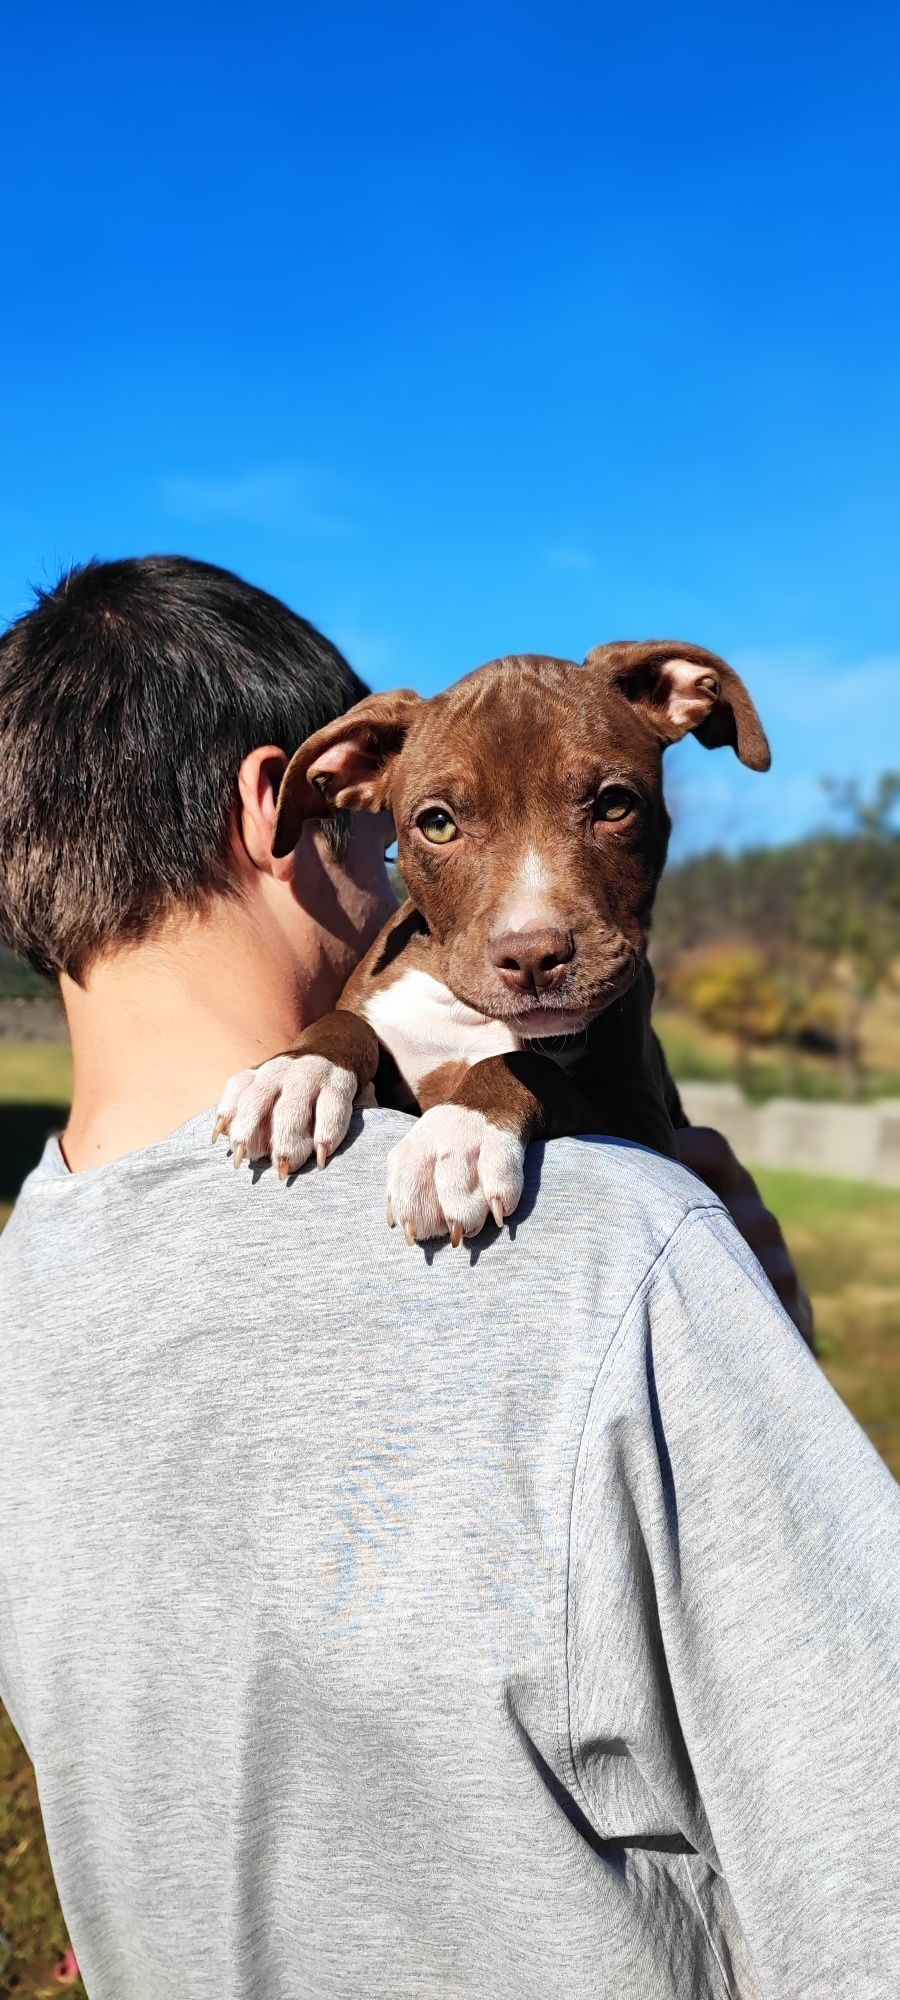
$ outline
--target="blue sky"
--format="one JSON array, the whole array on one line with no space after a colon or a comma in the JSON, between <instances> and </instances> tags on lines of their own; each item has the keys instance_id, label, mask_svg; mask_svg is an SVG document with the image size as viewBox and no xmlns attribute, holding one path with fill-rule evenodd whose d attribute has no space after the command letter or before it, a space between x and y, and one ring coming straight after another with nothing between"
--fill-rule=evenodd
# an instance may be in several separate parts
<instances>
[{"instance_id":1,"label":"blue sky","mask_svg":"<svg viewBox=\"0 0 900 2000\"><path fill-rule=\"evenodd\" d=\"M0 617L11 618L70 559L176 549L225 563L281 594L335 637L376 687L410 683L429 693L498 652L544 650L578 658L606 637L673 636L711 645L746 673L774 743L774 774L763 780L688 743L668 759L680 848L790 836L820 818L822 774L871 776L900 758L898 567L900 400L897 89L900 18L894 5L643 6L384 3L275 6L60 7L52 3L6 13L2 181L5 305L0 322Z\"/></svg>"}]
</instances>

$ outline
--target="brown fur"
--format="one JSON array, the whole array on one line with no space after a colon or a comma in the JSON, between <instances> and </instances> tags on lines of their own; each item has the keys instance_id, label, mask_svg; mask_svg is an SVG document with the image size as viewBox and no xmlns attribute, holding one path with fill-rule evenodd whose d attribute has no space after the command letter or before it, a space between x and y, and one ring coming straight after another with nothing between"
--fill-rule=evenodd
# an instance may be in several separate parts
<instances>
[{"instance_id":1,"label":"brown fur","mask_svg":"<svg viewBox=\"0 0 900 2000\"><path fill-rule=\"evenodd\" d=\"M412 969L428 972L477 1014L508 1022L528 1046L479 1061L440 1063L417 1087L421 1110L446 1101L469 1105L525 1136L600 1129L674 1153L674 1123L686 1121L650 1023L652 976L645 958L654 896L671 831L661 785L665 745L692 729L709 748L728 743L752 768L767 768L768 746L750 697L732 668L705 649L658 641L599 647L583 665L531 655L494 661L428 702L407 690L368 698L309 740L293 758L282 787L274 848L284 854L297 842L305 818L347 807L394 813L401 869L412 899L394 916L349 982L336 1013L303 1037L302 1048L345 1060L348 1012L366 1028L358 1043L360 1082L373 1075L373 1033L363 1020L370 997ZM567 948L543 989L508 968L508 947L531 932L505 936L502 918L525 853L540 855L544 890ZM446 847L429 844L417 821L432 806L451 812L459 833ZM622 788L634 802L623 822L602 817L597 808L610 787ZM381 1101L409 1102L409 1090L381 1062L377 1088ZM563 1033L576 1021L579 1039L548 1048L557 1009Z\"/></svg>"}]
</instances>

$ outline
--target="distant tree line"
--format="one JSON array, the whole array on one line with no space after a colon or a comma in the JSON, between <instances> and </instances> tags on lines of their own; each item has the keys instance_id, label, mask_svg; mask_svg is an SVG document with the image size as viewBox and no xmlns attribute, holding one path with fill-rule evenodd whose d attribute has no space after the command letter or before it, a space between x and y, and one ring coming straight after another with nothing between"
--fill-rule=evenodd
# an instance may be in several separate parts
<instances>
[{"instance_id":1,"label":"distant tree line","mask_svg":"<svg viewBox=\"0 0 900 2000\"><path fill-rule=\"evenodd\" d=\"M828 830L780 848L755 849L732 855L714 850L668 869L659 888L653 934L653 960L661 995L734 1037L739 1071L746 1067L751 1047L775 1041L799 1048L833 1050L843 1063L847 1096L857 1095L859 1079L859 1031L866 1005L883 989L900 986L900 772L885 773L868 796L855 784L830 782L826 787L837 823Z\"/></svg>"},{"instance_id":2,"label":"distant tree line","mask_svg":"<svg viewBox=\"0 0 900 2000\"><path fill-rule=\"evenodd\" d=\"M0 942L0 1000L11 999L28 999L54 996L56 992L55 984L35 973Z\"/></svg>"}]
</instances>

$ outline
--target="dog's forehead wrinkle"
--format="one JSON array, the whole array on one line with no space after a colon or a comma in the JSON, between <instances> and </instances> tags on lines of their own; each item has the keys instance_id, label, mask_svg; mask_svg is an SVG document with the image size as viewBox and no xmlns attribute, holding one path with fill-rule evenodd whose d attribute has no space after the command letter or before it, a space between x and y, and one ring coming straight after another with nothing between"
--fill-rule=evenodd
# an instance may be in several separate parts
<instances>
[{"instance_id":1,"label":"dog's forehead wrinkle","mask_svg":"<svg viewBox=\"0 0 900 2000\"><path fill-rule=\"evenodd\" d=\"M465 677L431 703L432 720L445 723L450 716L457 722L477 715L480 728L493 721L502 728L510 721L523 720L528 711L552 701L562 714L572 701L570 676L581 671L574 664L537 656L507 656L486 664Z\"/></svg>"},{"instance_id":2,"label":"dog's forehead wrinkle","mask_svg":"<svg viewBox=\"0 0 900 2000\"><path fill-rule=\"evenodd\" d=\"M582 672L573 664L535 656L512 656L480 668L430 702L404 757L403 788L438 791L457 787L472 811L507 823L512 813L522 814L540 790L547 805L558 791L560 771L583 732L573 712L572 676Z\"/></svg>"},{"instance_id":3,"label":"dog's forehead wrinkle","mask_svg":"<svg viewBox=\"0 0 900 2000\"><path fill-rule=\"evenodd\" d=\"M484 763L495 771L499 757L510 766L532 766L537 754L543 768L587 744L599 764L608 758L634 762L651 780L661 770L662 750L657 734L620 691L613 687L600 689L578 663L537 655L512 655L489 662L421 705L408 735L403 760L420 773L450 738L467 762Z\"/></svg>"}]
</instances>

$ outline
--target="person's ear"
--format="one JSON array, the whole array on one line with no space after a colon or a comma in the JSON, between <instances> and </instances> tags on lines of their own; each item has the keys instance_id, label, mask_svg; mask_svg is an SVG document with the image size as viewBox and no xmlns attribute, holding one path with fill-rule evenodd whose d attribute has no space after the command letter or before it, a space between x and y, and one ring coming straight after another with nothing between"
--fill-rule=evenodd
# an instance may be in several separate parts
<instances>
[{"instance_id":1,"label":"person's ear","mask_svg":"<svg viewBox=\"0 0 900 2000\"><path fill-rule=\"evenodd\" d=\"M393 770L410 728L424 704L421 697L409 689L367 697L307 740L291 758L279 794L271 853L278 859L293 852L308 818L322 818L344 808L375 813L390 812Z\"/></svg>"},{"instance_id":2,"label":"person's ear","mask_svg":"<svg viewBox=\"0 0 900 2000\"><path fill-rule=\"evenodd\" d=\"M264 872L280 876L290 871L291 861L283 864L273 858L272 847L280 792L289 760L285 750L273 745L266 745L253 750L243 761L238 772L239 804L239 835L245 851L253 865Z\"/></svg>"},{"instance_id":3,"label":"person's ear","mask_svg":"<svg viewBox=\"0 0 900 2000\"><path fill-rule=\"evenodd\" d=\"M705 748L732 747L742 763L759 772L769 768L772 756L758 713L741 679L722 659L704 649L674 641L618 642L598 647L587 656L583 666L605 685L623 695L666 745L692 731Z\"/></svg>"}]
</instances>

